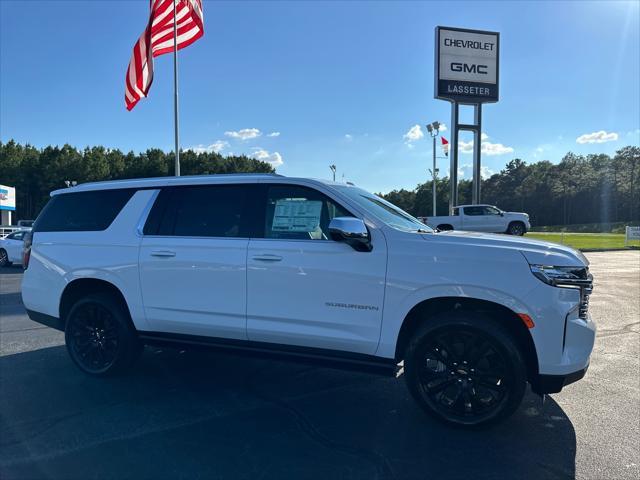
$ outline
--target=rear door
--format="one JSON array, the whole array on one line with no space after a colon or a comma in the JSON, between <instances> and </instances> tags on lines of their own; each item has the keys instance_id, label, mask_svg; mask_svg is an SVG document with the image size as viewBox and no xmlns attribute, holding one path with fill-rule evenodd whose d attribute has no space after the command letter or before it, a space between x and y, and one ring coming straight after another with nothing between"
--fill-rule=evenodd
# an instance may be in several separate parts
<instances>
[{"instance_id":1,"label":"rear door","mask_svg":"<svg viewBox=\"0 0 640 480\"><path fill-rule=\"evenodd\" d=\"M247 326L249 340L299 346L321 348L373 354L378 344L382 319L386 265L386 243L381 232L372 231L373 251L360 253L345 243L331 240L328 228L330 220L337 216L353 216L346 208L317 190L292 184L267 185L262 207L261 231L249 242L247 275L248 283Z\"/></svg>"},{"instance_id":2,"label":"rear door","mask_svg":"<svg viewBox=\"0 0 640 480\"><path fill-rule=\"evenodd\" d=\"M22 259L23 241L25 231L19 231L13 233L9 235L5 238L6 242L5 243L8 256L10 262L21 263Z\"/></svg>"},{"instance_id":3,"label":"rear door","mask_svg":"<svg viewBox=\"0 0 640 480\"><path fill-rule=\"evenodd\" d=\"M165 188L159 195L146 223L140 251L140 279L146 317L152 329L156 331L246 340L246 258L249 234L247 228L253 184L228 184L178 187Z\"/></svg>"},{"instance_id":4,"label":"rear door","mask_svg":"<svg viewBox=\"0 0 640 480\"><path fill-rule=\"evenodd\" d=\"M484 232L489 231L486 222L486 217L485 219L483 207L479 206L467 206L462 208L464 213L463 222L463 230L471 231Z\"/></svg>"}]
</instances>

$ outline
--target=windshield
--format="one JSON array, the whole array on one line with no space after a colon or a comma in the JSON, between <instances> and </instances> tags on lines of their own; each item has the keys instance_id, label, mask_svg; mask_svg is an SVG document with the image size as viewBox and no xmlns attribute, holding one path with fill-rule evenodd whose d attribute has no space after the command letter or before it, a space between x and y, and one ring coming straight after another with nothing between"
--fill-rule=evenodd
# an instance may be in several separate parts
<instances>
[{"instance_id":1,"label":"windshield","mask_svg":"<svg viewBox=\"0 0 640 480\"><path fill-rule=\"evenodd\" d=\"M362 189L350 186L336 186L337 189L356 203L361 207L386 224L398 230L416 232L434 232L434 230L394 205Z\"/></svg>"}]
</instances>

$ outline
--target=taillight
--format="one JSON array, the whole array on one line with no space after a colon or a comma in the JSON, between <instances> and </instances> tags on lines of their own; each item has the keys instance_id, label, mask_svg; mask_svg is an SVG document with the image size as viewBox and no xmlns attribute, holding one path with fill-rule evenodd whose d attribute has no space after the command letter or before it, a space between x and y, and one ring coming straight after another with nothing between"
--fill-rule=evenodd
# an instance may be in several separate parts
<instances>
[{"instance_id":1,"label":"taillight","mask_svg":"<svg viewBox=\"0 0 640 480\"><path fill-rule=\"evenodd\" d=\"M23 262L22 260L23 269L27 269L29 264L32 242L33 234L32 230L24 234L23 241Z\"/></svg>"}]
</instances>

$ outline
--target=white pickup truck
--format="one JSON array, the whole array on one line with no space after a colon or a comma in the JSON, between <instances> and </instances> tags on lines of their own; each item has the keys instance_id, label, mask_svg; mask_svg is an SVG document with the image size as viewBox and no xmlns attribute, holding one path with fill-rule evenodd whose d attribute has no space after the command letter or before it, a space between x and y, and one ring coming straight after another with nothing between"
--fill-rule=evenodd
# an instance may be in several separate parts
<instances>
[{"instance_id":1,"label":"white pickup truck","mask_svg":"<svg viewBox=\"0 0 640 480\"><path fill-rule=\"evenodd\" d=\"M505 212L494 206L488 205L462 205L454 208L453 215L447 216L417 217L424 223L433 228L440 230L460 230L497 233L506 233L521 236L529 230L531 226L529 220L529 216L525 213L509 212Z\"/></svg>"}]
</instances>

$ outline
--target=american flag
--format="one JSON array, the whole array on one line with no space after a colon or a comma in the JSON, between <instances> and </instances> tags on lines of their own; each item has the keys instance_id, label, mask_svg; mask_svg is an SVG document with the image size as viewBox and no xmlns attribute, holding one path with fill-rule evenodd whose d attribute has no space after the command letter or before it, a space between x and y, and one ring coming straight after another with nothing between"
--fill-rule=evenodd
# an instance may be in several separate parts
<instances>
[{"instance_id":1,"label":"american flag","mask_svg":"<svg viewBox=\"0 0 640 480\"><path fill-rule=\"evenodd\" d=\"M174 22L177 21L177 48L181 49L193 43L203 35L203 19L202 0L155 0L150 0L150 17L146 28L134 46L132 56L127 70L125 82L125 101L127 110L131 110L142 97L146 97L153 80L153 58L163 54L173 52L174 46ZM176 2L176 14L174 19L174 1Z\"/></svg>"}]
</instances>

